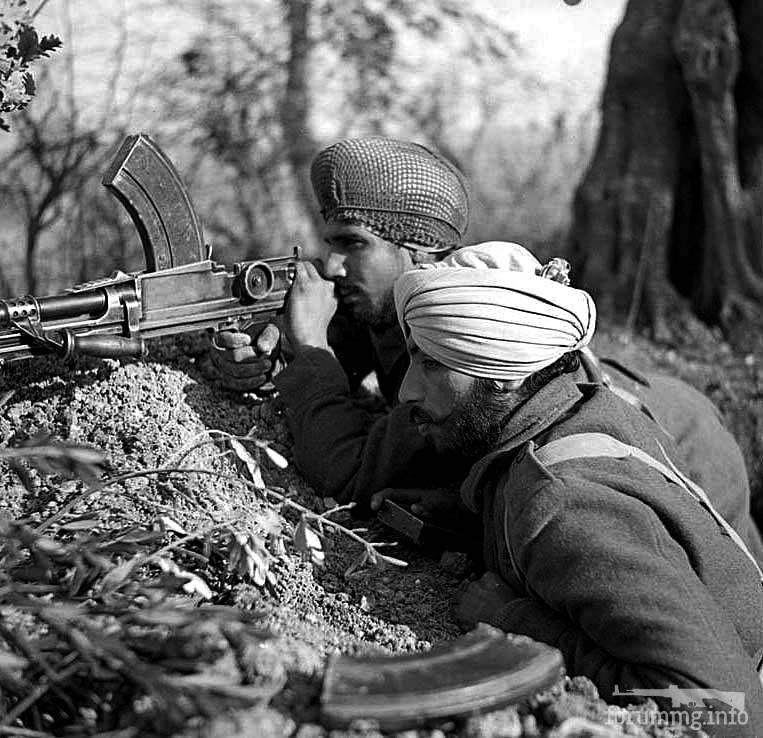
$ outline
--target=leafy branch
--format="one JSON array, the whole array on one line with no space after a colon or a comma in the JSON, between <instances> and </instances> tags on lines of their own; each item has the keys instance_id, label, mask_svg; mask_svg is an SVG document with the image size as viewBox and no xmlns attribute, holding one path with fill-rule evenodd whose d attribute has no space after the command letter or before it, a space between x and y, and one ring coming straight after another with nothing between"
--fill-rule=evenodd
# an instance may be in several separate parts
<instances>
[{"instance_id":1,"label":"leafy branch","mask_svg":"<svg viewBox=\"0 0 763 738\"><path fill-rule=\"evenodd\" d=\"M222 606L193 607L229 589L232 581L250 581L262 589L276 585L275 564L286 556L288 542L315 564L325 563L324 536L337 532L360 544L362 553L347 573L366 565L407 564L378 550L386 543L365 541L363 529L349 528L333 518L352 507L344 504L319 513L294 499L282 488L266 484L260 467L263 455L282 470L289 462L266 441L212 430L194 438L157 468L109 474L106 456L97 449L57 442L40 435L18 447L0 449L0 460L8 464L32 492L37 484L28 469L50 476L63 488L74 483L60 480L77 479L83 486L55 513L36 526L17 520L0 521L0 716L0 734L49 736L57 725L71 725L88 734L131 726L140 735L167 735L180 729L192 718L216 716L221 710L266 704L284 685L284 669L260 675L258 664L271 636L262 630L252 613ZM90 497L139 477L155 478L158 484L201 475L246 489L260 503L249 516L250 505L220 515L185 490L179 489L202 519L188 529L157 508L152 523L116 526L89 505ZM242 467L240 476L191 465L193 452L211 446L223 449L218 458L230 457ZM298 515L296 524L281 514L287 510Z\"/></svg>"},{"instance_id":2,"label":"leafy branch","mask_svg":"<svg viewBox=\"0 0 763 738\"><path fill-rule=\"evenodd\" d=\"M366 529L352 529L330 518L336 514L352 509L354 503L336 506L322 513L315 512L288 496L282 489L266 485L262 478L260 461L248 451L243 444L247 442L253 443L257 450L262 450L279 468L284 468L288 462L267 443L253 437L251 433L245 436L237 436L218 430L213 430L197 437L171 458L179 465L192 451L205 446L217 444L220 439L229 443L234 454L242 462L250 479L235 477L211 469L163 466L158 468L126 473L103 481L107 485L118 483L138 477L167 474L182 475L194 473L214 477L223 481L241 484L267 499L298 512L301 518L293 537L294 544L298 550L310 556L314 563L321 564L324 559L322 543L318 535L324 535L326 529L332 530L360 544L363 550L362 561L371 565L388 564L402 567L407 566L407 562L379 552L378 548L395 545L394 542L369 542L361 535ZM318 533L311 528L311 523L316 526Z\"/></svg>"},{"instance_id":3,"label":"leafy branch","mask_svg":"<svg viewBox=\"0 0 763 738\"><path fill-rule=\"evenodd\" d=\"M181 535L180 542L176 541L155 552L121 564L108 580L112 587L125 582L135 569L152 562L161 562L166 571L172 566L164 561L164 554L194 539L210 539L215 532L223 535L222 545L227 548L227 569L260 586L275 582L271 569L272 562L284 554L284 522L275 513L287 507L300 515L299 522L293 527L291 541L295 548L317 565L323 565L325 558L323 540L328 530L344 536L361 545L361 554L347 572L352 572L366 565L408 566L404 560L379 552L381 547L396 545L392 542L365 540L365 528L351 528L331 518L352 508L352 504L338 505L323 512L316 512L291 497L281 488L267 485L263 478L259 456L261 451L282 470L289 462L267 443L254 437L251 430L246 436L236 436L216 429L196 437L178 451L162 467L132 471L112 476L103 476L108 464L103 452L85 446L52 442L47 436L37 436L19 447L0 449L0 460L5 460L31 492L34 486L21 459L44 475L56 474L68 479L78 478L85 483L86 489L65 503L62 509L39 525L34 531L38 536L46 529L55 526L64 531L95 529L99 522L96 516L86 515L66 520L74 509L92 495L108 487L141 477L155 477L166 480L174 476L204 475L234 485L240 485L255 493L266 508L258 520L261 531L251 529L241 530L237 516L227 521L209 520L190 534L166 515L161 518L162 530ZM236 476L212 469L180 466L194 451L209 445L218 446L222 441L243 467L241 475ZM212 598L212 591L198 576L187 572L173 571L174 575L185 579L184 591L203 594L206 599ZM198 511L208 518L212 515L206 508L191 498ZM245 447L247 443L254 445L254 454Z\"/></svg>"},{"instance_id":4,"label":"leafy branch","mask_svg":"<svg viewBox=\"0 0 763 738\"><path fill-rule=\"evenodd\" d=\"M43 0L33 13L29 11L26 0L6 0L0 10L0 129L9 132L10 128L3 115L25 108L35 94L36 88L34 77L30 69L33 63L42 57L46 57L62 46L62 42L57 36L49 35L40 37L33 24L34 20L48 0Z\"/></svg>"}]
</instances>

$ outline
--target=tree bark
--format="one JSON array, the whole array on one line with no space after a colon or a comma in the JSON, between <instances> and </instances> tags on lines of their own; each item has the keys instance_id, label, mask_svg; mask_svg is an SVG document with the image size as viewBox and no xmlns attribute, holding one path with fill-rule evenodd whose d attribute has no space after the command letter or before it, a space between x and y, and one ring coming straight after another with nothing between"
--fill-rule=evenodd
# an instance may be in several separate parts
<instances>
[{"instance_id":1,"label":"tree bark","mask_svg":"<svg viewBox=\"0 0 763 738\"><path fill-rule=\"evenodd\" d=\"M24 259L25 261L25 274L28 293L36 296L38 289L38 278L35 264L37 248L39 241L40 227L39 222L36 217L30 217L26 226L25 249Z\"/></svg>"},{"instance_id":2,"label":"tree bark","mask_svg":"<svg viewBox=\"0 0 763 738\"><path fill-rule=\"evenodd\" d=\"M744 0L738 13L738 27L741 55L741 67L735 90L738 116L738 145L741 184L747 194L745 205L747 212L747 241L753 265L758 271L763 270L763 42L763 4L758 0Z\"/></svg>"},{"instance_id":3,"label":"tree bark","mask_svg":"<svg viewBox=\"0 0 763 738\"><path fill-rule=\"evenodd\" d=\"M594 293L604 308L625 309L634 297L631 290L639 264L645 265L647 290L645 305L650 309L671 291L667 284L668 247L671 235L671 221L676 188L680 175L681 134L687 111L687 99L682 84L680 70L672 48L672 31L681 8L681 0L640 0L630 2L623 20L612 39L609 70L602 101L602 124L598 142L591 164L576 194L571 240L573 264L576 269L576 281ZM647 229L650 211L652 215L647 242Z\"/></svg>"},{"instance_id":4,"label":"tree bark","mask_svg":"<svg viewBox=\"0 0 763 738\"><path fill-rule=\"evenodd\" d=\"M317 227L320 223L309 178L309 168L311 161L317 150L317 145L311 134L309 115L311 106L310 95L309 64L312 43L310 37L311 0L284 0L289 40L286 67L287 78L281 109L281 117L285 146L300 200L313 225Z\"/></svg>"},{"instance_id":5,"label":"tree bark","mask_svg":"<svg viewBox=\"0 0 763 738\"><path fill-rule=\"evenodd\" d=\"M691 101L700 154L704 218L703 251L704 257L695 279L694 304L701 316L711 316L720 312L726 293L737 291L733 256L744 244L742 191L737 166L736 143L736 114L733 89L739 69L739 46L733 17L725 0L696 0L690 5L686 3L678 20L675 37L675 46Z\"/></svg>"},{"instance_id":6,"label":"tree bark","mask_svg":"<svg viewBox=\"0 0 763 738\"><path fill-rule=\"evenodd\" d=\"M646 264L645 315L656 337L670 339L677 294L687 297L694 312L710 323L722 322L730 306L760 301L763 296L763 242L763 45L763 11L759 0L630 0L624 17L613 38L608 75L602 102L602 126L594 158L576 194L571 242L572 257L580 269L577 281L594 293L604 308L623 309L637 297L628 286L634 282L635 266Z\"/></svg>"}]
</instances>

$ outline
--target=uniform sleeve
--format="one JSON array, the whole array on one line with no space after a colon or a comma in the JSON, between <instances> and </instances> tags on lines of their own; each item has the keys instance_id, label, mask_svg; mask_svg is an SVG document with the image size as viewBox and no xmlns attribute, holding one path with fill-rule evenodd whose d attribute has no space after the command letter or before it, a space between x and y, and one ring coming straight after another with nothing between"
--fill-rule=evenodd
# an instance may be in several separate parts
<instances>
[{"instance_id":1,"label":"uniform sleeve","mask_svg":"<svg viewBox=\"0 0 763 738\"><path fill-rule=\"evenodd\" d=\"M420 435L411 419L409 407L398 406L382 417L375 417L353 402L347 377L336 359L322 349L308 349L274 379L281 398L286 407L287 420L294 438L294 450L297 466L310 485L323 496L330 496L342 503L353 501L357 503L359 513L368 512L368 503L372 494L387 487L449 486L458 482L442 462L436 463L434 454Z\"/></svg>"},{"instance_id":2,"label":"uniform sleeve","mask_svg":"<svg viewBox=\"0 0 763 738\"><path fill-rule=\"evenodd\" d=\"M327 338L340 366L347 378L351 391L357 390L364 378L374 370L373 350L367 329L360 325L344 312L341 306L329 324Z\"/></svg>"},{"instance_id":3,"label":"uniform sleeve","mask_svg":"<svg viewBox=\"0 0 763 738\"><path fill-rule=\"evenodd\" d=\"M684 551L663 526L656 514L643 502L591 483L566 483L559 477L543 485L521 509L513 509L509 495L505 529L514 560L529 596L512 601L495 614L495 625L553 644L563 652L569 674L587 675L606 697L618 688L664 688L672 684L685 688L710 688L746 692L750 707L760 718L763 695L752 663L732 623L693 570Z\"/></svg>"}]
</instances>

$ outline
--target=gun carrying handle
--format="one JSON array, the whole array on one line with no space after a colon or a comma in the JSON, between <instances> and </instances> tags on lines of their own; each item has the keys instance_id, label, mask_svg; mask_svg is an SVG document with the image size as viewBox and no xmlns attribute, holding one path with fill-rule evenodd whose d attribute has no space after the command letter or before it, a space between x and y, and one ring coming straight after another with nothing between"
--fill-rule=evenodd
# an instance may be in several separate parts
<instances>
[{"instance_id":1,"label":"gun carrying handle","mask_svg":"<svg viewBox=\"0 0 763 738\"><path fill-rule=\"evenodd\" d=\"M66 330L63 334L63 342L62 351L64 358L75 358L82 355L104 358L136 357L143 358L147 352L144 338L133 338L111 335L78 335Z\"/></svg>"}]
</instances>

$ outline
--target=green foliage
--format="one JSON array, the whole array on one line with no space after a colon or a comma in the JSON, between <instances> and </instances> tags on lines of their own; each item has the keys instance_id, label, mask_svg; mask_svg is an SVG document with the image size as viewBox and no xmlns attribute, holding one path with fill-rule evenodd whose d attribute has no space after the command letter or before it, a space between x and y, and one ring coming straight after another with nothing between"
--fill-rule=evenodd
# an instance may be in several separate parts
<instances>
[{"instance_id":1,"label":"green foliage","mask_svg":"<svg viewBox=\"0 0 763 738\"><path fill-rule=\"evenodd\" d=\"M35 80L30 70L31 65L41 57L46 57L62 45L62 41L57 37L52 35L40 37L33 25L34 14L29 11L26 0L6 0L0 11L0 129L10 131L4 115L25 108L36 92Z\"/></svg>"}]
</instances>

